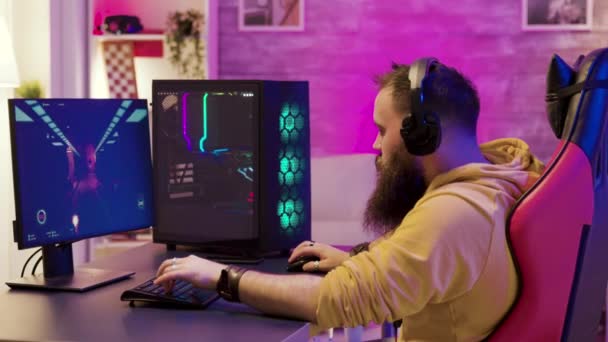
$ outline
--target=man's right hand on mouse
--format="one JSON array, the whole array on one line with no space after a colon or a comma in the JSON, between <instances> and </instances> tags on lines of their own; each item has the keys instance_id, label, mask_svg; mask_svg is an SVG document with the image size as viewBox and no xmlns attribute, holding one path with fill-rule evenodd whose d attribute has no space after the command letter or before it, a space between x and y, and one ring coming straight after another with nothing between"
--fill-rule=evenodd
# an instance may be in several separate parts
<instances>
[{"instance_id":1,"label":"man's right hand on mouse","mask_svg":"<svg viewBox=\"0 0 608 342\"><path fill-rule=\"evenodd\" d=\"M328 272L336 267L349 258L349 253L336 248L329 245L312 241L304 241L295 248L288 260L288 263L291 263L301 256L316 256L320 259L319 262L318 271L323 272ZM313 262L309 262L303 265L303 271L307 272L311 272L315 271Z\"/></svg>"}]
</instances>

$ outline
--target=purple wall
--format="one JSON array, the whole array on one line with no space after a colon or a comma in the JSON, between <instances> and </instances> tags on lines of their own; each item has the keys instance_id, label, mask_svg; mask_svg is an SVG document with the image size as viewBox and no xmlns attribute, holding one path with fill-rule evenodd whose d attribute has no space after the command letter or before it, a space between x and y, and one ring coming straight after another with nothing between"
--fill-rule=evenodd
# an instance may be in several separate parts
<instances>
[{"instance_id":1,"label":"purple wall","mask_svg":"<svg viewBox=\"0 0 608 342\"><path fill-rule=\"evenodd\" d=\"M311 109L311 147L313 156L371 151L371 145L376 132L372 122L372 105L376 90L372 80L373 75L389 69L391 60L408 63L421 56L431 55L462 71L471 78L479 90L481 99L481 115L478 129L480 142L501 137L519 137L527 141L538 156L544 160L549 159L557 141L550 130L544 111L545 75L552 54L557 53L571 63L578 55L608 45L608 32L597 28L592 32L525 32L521 30L521 0L461 0L455 8L453 1L425 0L307 0L304 32L239 32L237 28L237 0L221 1L219 10L219 76L226 79L245 78L310 81ZM608 1L595 1L596 22L608 23Z\"/></svg>"}]
</instances>

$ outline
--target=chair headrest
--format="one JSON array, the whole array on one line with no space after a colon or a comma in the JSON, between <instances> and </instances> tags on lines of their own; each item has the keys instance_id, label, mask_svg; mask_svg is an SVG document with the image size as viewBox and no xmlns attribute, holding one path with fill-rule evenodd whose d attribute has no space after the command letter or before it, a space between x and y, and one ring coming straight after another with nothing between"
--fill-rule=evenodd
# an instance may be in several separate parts
<instances>
[{"instance_id":1,"label":"chair headrest","mask_svg":"<svg viewBox=\"0 0 608 342\"><path fill-rule=\"evenodd\" d=\"M608 63L608 49L597 49L585 56L581 55L572 67L557 55L554 55L551 61L547 77L547 88L546 101L547 113L550 124L553 131L558 138L563 139L565 129L574 118L581 106L580 97L574 96L583 94L587 91L594 92L594 89L608 89L608 80L605 69L606 63ZM572 102L573 98L576 103Z\"/></svg>"},{"instance_id":2,"label":"chair headrest","mask_svg":"<svg viewBox=\"0 0 608 342\"><path fill-rule=\"evenodd\" d=\"M561 138L565 124L569 106L570 96L559 97L554 95L559 93L559 91L567 88L575 84L576 80L577 70L584 56L579 56L574 68L569 65L559 56L556 53L552 58L549 68L546 81L547 92L546 105L547 114L550 125L557 138Z\"/></svg>"}]
</instances>

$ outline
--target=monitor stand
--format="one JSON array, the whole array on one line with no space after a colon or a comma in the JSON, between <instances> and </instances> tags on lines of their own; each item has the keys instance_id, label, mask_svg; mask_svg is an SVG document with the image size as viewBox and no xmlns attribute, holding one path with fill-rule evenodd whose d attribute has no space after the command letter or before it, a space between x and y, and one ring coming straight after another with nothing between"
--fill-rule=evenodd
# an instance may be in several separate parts
<instances>
[{"instance_id":1,"label":"monitor stand","mask_svg":"<svg viewBox=\"0 0 608 342\"><path fill-rule=\"evenodd\" d=\"M62 291L83 292L89 290L118 281L126 279L136 273L134 272L118 271L90 268L78 268L74 270L73 264L72 247L71 243L57 246L46 246L42 247L43 269L44 275L33 275L20 278L5 283L11 288L16 289L57 290Z\"/></svg>"},{"instance_id":2,"label":"monitor stand","mask_svg":"<svg viewBox=\"0 0 608 342\"><path fill-rule=\"evenodd\" d=\"M193 248L195 249L190 250L199 256L213 261L225 264L260 264L264 259L262 257L233 248L222 246L201 245ZM168 251L177 251L177 244L166 244Z\"/></svg>"}]
</instances>

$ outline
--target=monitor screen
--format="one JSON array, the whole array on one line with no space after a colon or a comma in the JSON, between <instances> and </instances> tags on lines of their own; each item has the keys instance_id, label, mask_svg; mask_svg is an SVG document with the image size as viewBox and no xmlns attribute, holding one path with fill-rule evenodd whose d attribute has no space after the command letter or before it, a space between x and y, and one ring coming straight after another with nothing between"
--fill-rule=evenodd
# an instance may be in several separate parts
<instances>
[{"instance_id":1,"label":"monitor screen","mask_svg":"<svg viewBox=\"0 0 608 342\"><path fill-rule=\"evenodd\" d=\"M156 209L155 239L193 244L216 241L255 239L258 233L254 207L256 179L255 169L257 153L258 86L253 84L215 84L184 81L155 81L154 96L155 123L154 128L155 139Z\"/></svg>"},{"instance_id":2,"label":"monitor screen","mask_svg":"<svg viewBox=\"0 0 608 342\"><path fill-rule=\"evenodd\" d=\"M145 100L86 99L20 99L9 101L11 117L11 133L13 149L13 164L17 219L16 240L20 248L24 248L76 241L85 238L149 227L153 224L152 171L147 104Z\"/></svg>"}]
</instances>

